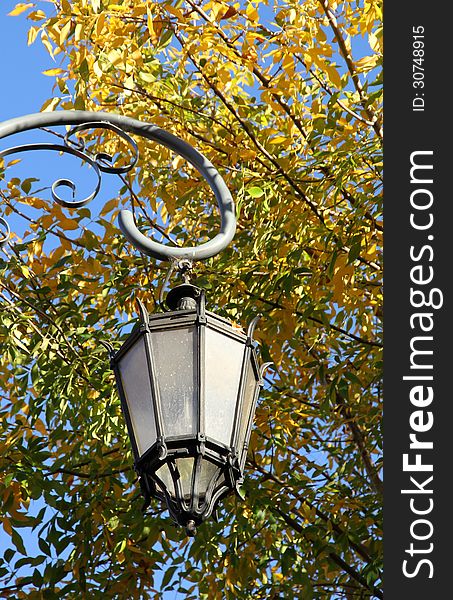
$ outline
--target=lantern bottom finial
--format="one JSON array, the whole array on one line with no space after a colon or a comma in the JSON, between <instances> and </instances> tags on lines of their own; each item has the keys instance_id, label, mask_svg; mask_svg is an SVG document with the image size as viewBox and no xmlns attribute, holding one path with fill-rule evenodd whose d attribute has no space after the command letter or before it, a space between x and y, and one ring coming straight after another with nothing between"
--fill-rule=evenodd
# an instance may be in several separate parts
<instances>
[{"instance_id":1,"label":"lantern bottom finial","mask_svg":"<svg viewBox=\"0 0 453 600\"><path fill-rule=\"evenodd\" d=\"M189 520L186 525L186 532L189 537L195 537L197 530L194 520Z\"/></svg>"}]
</instances>

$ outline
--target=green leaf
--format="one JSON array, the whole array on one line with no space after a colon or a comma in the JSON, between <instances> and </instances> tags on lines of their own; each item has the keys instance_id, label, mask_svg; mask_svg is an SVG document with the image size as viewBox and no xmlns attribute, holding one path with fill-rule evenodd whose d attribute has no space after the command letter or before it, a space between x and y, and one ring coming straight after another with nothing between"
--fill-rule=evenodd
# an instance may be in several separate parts
<instances>
[{"instance_id":1,"label":"green leaf","mask_svg":"<svg viewBox=\"0 0 453 600\"><path fill-rule=\"evenodd\" d=\"M249 188L247 188L247 192L251 198L259 198L263 196L264 194L264 190L261 188L257 186L253 186Z\"/></svg>"},{"instance_id":2,"label":"green leaf","mask_svg":"<svg viewBox=\"0 0 453 600\"><path fill-rule=\"evenodd\" d=\"M175 572L177 567L171 567L167 568L162 579L162 588L165 588L170 582Z\"/></svg>"},{"instance_id":3,"label":"green leaf","mask_svg":"<svg viewBox=\"0 0 453 600\"><path fill-rule=\"evenodd\" d=\"M158 45L160 49L162 49L168 46L173 38L173 30L169 29L163 33L159 41Z\"/></svg>"},{"instance_id":4,"label":"green leaf","mask_svg":"<svg viewBox=\"0 0 453 600\"><path fill-rule=\"evenodd\" d=\"M79 67L78 71L81 77L84 81L88 81L89 77L89 68L87 60L84 58L81 63Z\"/></svg>"},{"instance_id":5,"label":"green leaf","mask_svg":"<svg viewBox=\"0 0 453 600\"><path fill-rule=\"evenodd\" d=\"M12 559L15 554L16 553L14 549L10 548L6 549L8 550L5 550L3 557L5 561L9 563Z\"/></svg>"},{"instance_id":6,"label":"green leaf","mask_svg":"<svg viewBox=\"0 0 453 600\"><path fill-rule=\"evenodd\" d=\"M27 554L22 538L17 532L14 528L12 531L12 540L15 546L20 553L24 555L28 555Z\"/></svg>"},{"instance_id":7,"label":"green leaf","mask_svg":"<svg viewBox=\"0 0 453 600\"><path fill-rule=\"evenodd\" d=\"M32 582L36 587L40 587L42 585L43 581L43 577L39 570L36 568L35 568L32 575Z\"/></svg>"},{"instance_id":8,"label":"green leaf","mask_svg":"<svg viewBox=\"0 0 453 600\"><path fill-rule=\"evenodd\" d=\"M40 180L36 178L28 178L22 181L21 188L26 194L29 194L30 191L32 186L32 183Z\"/></svg>"},{"instance_id":9,"label":"green leaf","mask_svg":"<svg viewBox=\"0 0 453 600\"><path fill-rule=\"evenodd\" d=\"M50 547L46 540L42 538L39 538L38 541L38 545L41 550L48 556L51 557L51 552Z\"/></svg>"},{"instance_id":10,"label":"green leaf","mask_svg":"<svg viewBox=\"0 0 453 600\"><path fill-rule=\"evenodd\" d=\"M360 242L355 242L351 247L348 254L348 264L352 264L358 257L360 254L361 250L361 246Z\"/></svg>"}]
</instances>

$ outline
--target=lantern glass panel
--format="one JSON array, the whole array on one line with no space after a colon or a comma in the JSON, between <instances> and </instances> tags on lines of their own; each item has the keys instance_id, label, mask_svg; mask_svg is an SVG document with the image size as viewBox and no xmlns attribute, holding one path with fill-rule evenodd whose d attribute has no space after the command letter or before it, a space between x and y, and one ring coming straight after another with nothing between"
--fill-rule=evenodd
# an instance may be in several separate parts
<instances>
[{"instance_id":1,"label":"lantern glass panel","mask_svg":"<svg viewBox=\"0 0 453 600\"><path fill-rule=\"evenodd\" d=\"M241 453L246 440L246 435L251 411L253 407L258 382L251 359L249 358L247 366L247 372L245 382L245 387L242 407L239 425L239 429L237 445L237 450Z\"/></svg>"},{"instance_id":2,"label":"lantern glass panel","mask_svg":"<svg viewBox=\"0 0 453 600\"><path fill-rule=\"evenodd\" d=\"M153 405L149 370L145 346L145 338L142 334L137 340L133 346L123 355L118 364L123 389L133 430L135 440L140 457L156 442L157 433Z\"/></svg>"},{"instance_id":3,"label":"lantern glass panel","mask_svg":"<svg viewBox=\"0 0 453 600\"><path fill-rule=\"evenodd\" d=\"M206 327L205 346L205 434L210 437L229 446L231 439L232 430L244 351L244 344L228 336Z\"/></svg>"},{"instance_id":4,"label":"lantern glass panel","mask_svg":"<svg viewBox=\"0 0 453 600\"><path fill-rule=\"evenodd\" d=\"M177 479L179 479L184 500L188 501L191 497L191 488L192 478L194 463L194 459L190 457L191 458L178 458L175 460L177 471Z\"/></svg>"},{"instance_id":5,"label":"lantern glass panel","mask_svg":"<svg viewBox=\"0 0 453 600\"><path fill-rule=\"evenodd\" d=\"M200 472L198 478L198 490L200 501L204 501L205 496L210 483L215 474L218 472L219 467L213 463L205 459L204 458L201 462Z\"/></svg>"},{"instance_id":6,"label":"lantern glass panel","mask_svg":"<svg viewBox=\"0 0 453 600\"><path fill-rule=\"evenodd\" d=\"M156 373L156 379L160 397L161 412L163 420L164 436L190 435L196 433L198 413L197 406L197 355L195 327L182 328L151 332L153 357Z\"/></svg>"},{"instance_id":7,"label":"lantern glass panel","mask_svg":"<svg viewBox=\"0 0 453 600\"><path fill-rule=\"evenodd\" d=\"M173 497L175 496L174 489L174 485L173 481L168 464L164 464L156 471L156 475L161 479L164 486L170 495Z\"/></svg>"},{"instance_id":8,"label":"lantern glass panel","mask_svg":"<svg viewBox=\"0 0 453 600\"><path fill-rule=\"evenodd\" d=\"M194 461L194 457L188 457L186 458L177 458L174 463L176 468L176 481L179 481L181 488L183 500L189 501L191 496L191 487ZM156 474L162 481L169 494L172 498L176 498L175 485L168 464L163 464L156 472Z\"/></svg>"}]
</instances>

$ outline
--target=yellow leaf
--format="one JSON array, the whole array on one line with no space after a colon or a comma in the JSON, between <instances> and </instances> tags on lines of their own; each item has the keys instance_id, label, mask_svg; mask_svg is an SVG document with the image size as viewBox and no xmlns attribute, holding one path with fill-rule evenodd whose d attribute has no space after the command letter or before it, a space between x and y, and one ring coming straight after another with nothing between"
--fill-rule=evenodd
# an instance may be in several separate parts
<instances>
[{"instance_id":1,"label":"yellow leaf","mask_svg":"<svg viewBox=\"0 0 453 600\"><path fill-rule=\"evenodd\" d=\"M11 537L12 533L12 528L9 520L5 518L3 520L3 527L6 533L8 533Z\"/></svg>"},{"instance_id":2,"label":"yellow leaf","mask_svg":"<svg viewBox=\"0 0 453 600\"><path fill-rule=\"evenodd\" d=\"M31 274L30 269L25 265L19 265L19 267L23 275L26 279L29 279Z\"/></svg>"},{"instance_id":3,"label":"yellow leaf","mask_svg":"<svg viewBox=\"0 0 453 600\"><path fill-rule=\"evenodd\" d=\"M62 46L66 40L72 28L72 21L69 19L65 25L62 28L60 32L59 41L59 45Z\"/></svg>"},{"instance_id":4,"label":"yellow leaf","mask_svg":"<svg viewBox=\"0 0 453 600\"><path fill-rule=\"evenodd\" d=\"M73 230L78 228L79 226L78 222L73 219L65 218L64 218L60 221L59 225L65 230Z\"/></svg>"},{"instance_id":5,"label":"yellow leaf","mask_svg":"<svg viewBox=\"0 0 453 600\"><path fill-rule=\"evenodd\" d=\"M377 53L382 52L382 38L377 37L373 32L369 34L368 38L369 44L373 51Z\"/></svg>"},{"instance_id":6,"label":"yellow leaf","mask_svg":"<svg viewBox=\"0 0 453 600\"><path fill-rule=\"evenodd\" d=\"M249 4L246 9L246 14L249 20L252 21L257 22L259 18L259 15L257 10L253 4Z\"/></svg>"},{"instance_id":7,"label":"yellow leaf","mask_svg":"<svg viewBox=\"0 0 453 600\"><path fill-rule=\"evenodd\" d=\"M129 10L130 10L128 6L120 5L109 5L108 9L113 12L126 12Z\"/></svg>"},{"instance_id":8,"label":"yellow leaf","mask_svg":"<svg viewBox=\"0 0 453 600\"><path fill-rule=\"evenodd\" d=\"M98 78L99 79L101 79L103 77L103 73L100 62L99 61L95 61L93 64L93 71Z\"/></svg>"},{"instance_id":9,"label":"yellow leaf","mask_svg":"<svg viewBox=\"0 0 453 600\"><path fill-rule=\"evenodd\" d=\"M172 168L176 170L180 169L185 162L185 159L179 155L175 157L175 158L172 162Z\"/></svg>"},{"instance_id":10,"label":"yellow leaf","mask_svg":"<svg viewBox=\"0 0 453 600\"><path fill-rule=\"evenodd\" d=\"M292 55L288 54L286 55L285 55L282 61L282 66L285 71L288 75L293 76L295 68L294 63L294 59Z\"/></svg>"},{"instance_id":11,"label":"yellow leaf","mask_svg":"<svg viewBox=\"0 0 453 600\"><path fill-rule=\"evenodd\" d=\"M44 436L47 436L48 434L47 430L44 424L41 419L38 418L35 422L34 427L35 425L36 430Z\"/></svg>"},{"instance_id":12,"label":"yellow leaf","mask_svg":"<svg viewBox=\"0 0 453 600\"><path fill-rule=\"evenodd\" d=\"M219 20L224 19L228 19L234 16L238 13L237 9L233 6L229 6L226 12L223 14L222 15Z\"/></svg>"},{"instance_id":13,"label":"yellow leaf","mask_svg":"<svg viewBox=\"0 0 453 600\"><path fill-rule=\"evenodd\" d=\"M63 69L59 68L52 68L54 69L49 69L42 72L42 74L46 75L47 76L54 76L62 74L65 72Z\"/></svg>"},{"instance_id":14,"label":"yellow leaf","mask_svg":"<svg viewBox=\"0 0 453 600\"><path fill-rule=\"evenodd\" d=\"M41 112L46 112L53 111L60 101L60 98L56 97L50 99L45 102L41 108Z\"/></svg>"},{"instance_id":15,"label":"yellow leaf","mask_svg":"<svg viewBox=\"0 0 453 600\"><path fill-rule=\"evenodd\" d=\"M304 62L305 64L307 69L308 69L312 66L313 62L313 59L311 54L307 52L308 53L304 53Z\"/></svg>"},{"instance_id":16,"label":"yellow leaf","mask_svg":"<svg viewBox=\"0 0 453 600\"><path fill-rule=\"evenodd\" d=\"M21 159L14 159L8 163L8 168L12 166L21 162Z\"/></svg>"},{"instance_id":17,"label":"yellow leaf","mask_svg":"<svg viewBox=\"0 0 453 600\"><path fill-rule=\"evenodd\" d=\"M366 256L370 258L375 258L376 254L376 244L372 244L365 252Z\"/></svg>"},{"instance_id":18,"label":"yellow leaf","mask_svg":"<svg viewBox=\"0 0 453 600\"><path fill-rule=\"evenodd\" d=\"M288 138L286 136L282 135L277 135L277 136L273 138L268 142L271 144L280 144L287 141ZM292 141L291 139L290 142Z\"/></svg>"},{"instance_id":19,"label":"yellow leaf","mask_svg":"<svg viewBox=\"0 0 453 600\"><path fill-rule=\"evenodd\" d=\"M121 63L123 63L123 58L121 52L115 49L113 49L108 53L107 58L114 66L117 66Z\"/></svg>"},{"instance_id":20,"label":"yellow leaf","mask_svg":"<svg viewBox=\"0 0 453 600\"><path fill-rule=\"evenodd\" d=\"M62 258L63 254L64 254L65 250L61 245L54 250L52 251L51 256L53 263L55 263Z\"/></svg>"},{"instance_id":21,"label":"yellow leaf","mask_svg":"<svg viewBox=\"0 0 453 600\"><path fill-rule=\"evenodd\" d=\"M33 44L36 39L39 29L38 27L32 26L28 32L27 37L27 45L29 45Z\"/></svg>"},{"instance_id":22,"label":"yellow leaf","mask_svg":"<svg viewBox=\"0 0 453 600\"><path fill-rule=\"evenodd\" d=\"M41 219L41 224L44 229L46 229L50 227L53 224L54 220L53 215L49 214L45 214Z\"/></svg>"},{"instance_id":23,"label":"yellow leaf","mask_svg":"<svg viewBox=\"0 0 453 600\"><path fill-rule=\"evenodd\" d=\"M185 17L184 17L182 12L177 8L170 4L165 7L166 11L170 13L178 19L178 20L183 21Z\"/></svg>"},{"instance_id":24,"label":"yellow leaf","mask_svg":"<svg viewBox=\"0 0 453 600\"><path fill-rule=\"evenodd\" d=\"M147 15L147 25L151 40L153 44L156 44L158 40L154 29L154 25L151 11L148 8Z\"/></svg>"},{"instance_id":25,"label":"yellow leaf","mask_svg":"<svg viewBox=\"0 0 453 600\"><path fill-rule=\"evenodd\" d=\"M83 36L83 26L81 23L77 23L75 28L74 37L75 42L77 42L81 40Z\"/></svg>"},{"instance_id":26,"label":"yellow leaf","mask_svg":"<svg viewBox=\"0 0 453 600\"><path fill-rule=\"evenodd\" d=\"M54 53L52 45L50 41L46 32L42 30L41 35L41 40L43 44L46 48L51 56L54 57Z\"/></svg>"},{"instance_id":27,"label":"yellow leaf","mask_svg":"<svg viewBox=\"0 0 453 600\"><path fill-rule=\"evenodd\" d=\"M15 16L19 15L25 11L29 8L33 7L35 5L32 3L18 3L13 10L9 13L8 12L8 16Z\"/></svg>"},{"instance_id":28,"label":"yellow leaf","mask_svg":"<svg viewBox=\"0 0 453 600\"><path fill-rule=\"evenodd\" d=\"M71 6L68 0L61 0L61 5L64 12L70 15L71 13Z\"/></svg>"},{"instance_id":29,"label":"yellow leaf","mask_svg":"<svg viewBox=\"0 0 453 600\"><path fill-rule=\"evenodd\" d=\"M118 200L117 198L113 198L105 204L104 208L100 211L100 216L104 216L110 212L118 206Z\"/></svg>"},{"instance_id":30,"label":"yellow leaf","mask_svg":"<svg viewBox=\"0 0 453 600\"><path fill-rule=\"evenodd\" d=\"M326 73L330 81L334 86L336 89L341 88L341 78L337 70L332 66L328 66L327 68L326 66Z\"/></svg>"},{"instance_id":31,"label":"yellow leaf","mask_svg":"<svg viewBox=\"0 0 453 600\"><path fill-rule=\"evenodd\" d=\"M363 72L373 69L377 64L379 60L379 58L376 54L372 56L366 56L362 58L356 62L356 66L358 71Z\"/></svg>"},{"instance_id":32,"label":"yellow leaf","mask_svg":"<svg viewBox=\"0 0 453 600\"><path fill-rule=\"evenodd\" d=\"M97 19L96 24L95 30L97 35L100 36L104 27L105 21L105 13L101 13Z\"/></svg>"},{"instance_id":33,"label":"yellow leaf","mask_svg":"<svg viewBox=\"0 0 453 600\"><path fill-rule=\"evenodd\" d=\"M27 19L33 21L40 21L46 19L46 14L41 10L36 10L38 11L33 11L27 15Z\"/></svg>"}]
</instances>

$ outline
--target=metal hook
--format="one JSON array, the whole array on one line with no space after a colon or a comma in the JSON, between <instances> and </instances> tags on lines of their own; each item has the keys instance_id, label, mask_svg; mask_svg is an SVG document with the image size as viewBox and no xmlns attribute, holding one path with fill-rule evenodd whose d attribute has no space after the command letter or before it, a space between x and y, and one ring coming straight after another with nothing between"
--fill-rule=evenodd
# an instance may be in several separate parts
<instances>
[{"instance_id":1,"label":"metal hook","mask_svg":"<svg viewBox=\"0 0 453 600\"><path fill-rule=\"evenodd\" d=\"M177 262L177 267L179 272L182 277L183 281L185 284L190 283L191 274L193 269L193 263L191 260L187 259L182 259Z\"/></svg>"},{"instance_id":2,"label":"metal hook","mask_svg":"<svg viewBox=\"0 0 453 600\"><path fill-rule=\"evenodd\" d=\"M164 302L164 295L165 289L168 284L173 273L176 269L178 270L183 279L184 284L190 284L191 274L193 267L193 262L188 259L184 259L178 260L174 259L172 261L160 290L159 297L159 306L164 310L162 311L168 312L168 308Z\"/></svg>"},{"instance_id":3,"label":"metal hook","mask_svg":"<svg viewBox=\"0 0 453 600\"><path fill-rule=\"evenodd\" d=\"M164 295L165 289L176 267L177 261L173 260L171 263L166 275L165 279L161 287L159 295L159 305L165 313L169 311L164 302Z\"/></svg>"}]
</instances>

